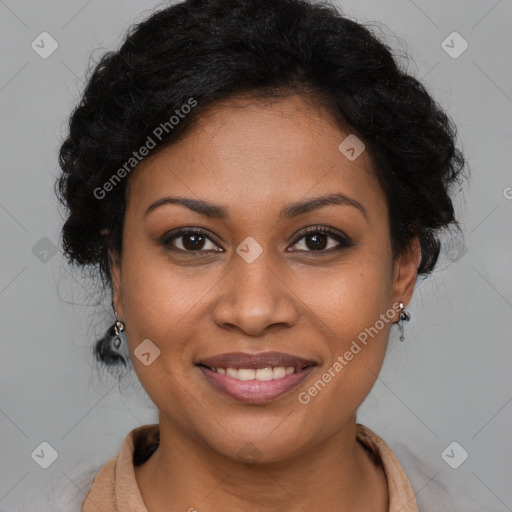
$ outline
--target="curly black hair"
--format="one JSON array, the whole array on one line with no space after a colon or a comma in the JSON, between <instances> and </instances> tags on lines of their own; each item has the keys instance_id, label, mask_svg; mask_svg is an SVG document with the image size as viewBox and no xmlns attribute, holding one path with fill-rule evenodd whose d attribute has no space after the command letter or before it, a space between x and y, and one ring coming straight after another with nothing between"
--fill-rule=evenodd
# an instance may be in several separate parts
<instances>
[{"instance_id":1,"label":"curly black hair","mask_svg":"<svg viewBox=\"0 0 512 512\"><path fill-rule=\"evenodd\" d=\"M456 128L451 120L418 80L402 69L392 51L368 28L346 17L331 3L311 3L305 0L187 0L152 13L146 20L131 27L121 47L104 55L91 74L79 103L70 117L69 134L60 148L59 161L62 171L55 185L56 194L68 213L62 232L63 251L71 263L97 268L104 284L110 284L111 255L121 253L127 174L138 163L138 149L151 146L151 154L178 140L217 102L245 94L257 98L275 98L298 93L326 107L340 126L347 127L364 142L387 199L391 242L394 258L418 235L421 247L421 260L417 275L427 276L434 269L440 253L440 230L451 225L458 227L449 193L454 182L460 182L465 167L463 155L456 145Z\"/></svg>"}]
</instances>

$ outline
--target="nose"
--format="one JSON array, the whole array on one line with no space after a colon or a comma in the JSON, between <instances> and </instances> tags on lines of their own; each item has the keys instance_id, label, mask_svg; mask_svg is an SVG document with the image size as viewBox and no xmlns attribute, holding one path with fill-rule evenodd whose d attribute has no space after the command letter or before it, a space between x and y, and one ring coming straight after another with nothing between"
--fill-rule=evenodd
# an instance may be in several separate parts
<instances>
[{"instance_id":1,"label":"nose","mask_svg":"<svg viewBox=\"0 0 512 512\"><path fill-rule=\"evenodd\" d=\"M293 291L286 285L286 274L276 268L272 268L264 252L254 262L248 263L235 254L232 270L225 276L224 285L220 289L220 295L213 308L213 317L216 324L223 329L238 330L249 336L262 336L266 330L279 327L291 327L296 324L300 314Z\"/></svg>"}]
</instances>

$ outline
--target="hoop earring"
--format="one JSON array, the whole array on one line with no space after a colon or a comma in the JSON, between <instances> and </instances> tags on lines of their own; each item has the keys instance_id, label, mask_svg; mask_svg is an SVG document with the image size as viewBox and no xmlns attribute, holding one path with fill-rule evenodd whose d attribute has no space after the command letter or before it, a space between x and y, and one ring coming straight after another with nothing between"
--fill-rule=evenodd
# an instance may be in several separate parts
<instances>
[{"instance_id":1,"label":"hoop earring","mask_svg":"<svg viewBox=\"0 0 512 512\"><path fill-rule=\"evenodd\" d=\"M399 304L400 309L399 318L397 323L401 333L399 338L401 342L403 342L405 338L404 337L404 329L403 322L405 321L409 321L411 317L410 313L405 310L404 305L401 301Z\"/></svg>"}]
</instances>

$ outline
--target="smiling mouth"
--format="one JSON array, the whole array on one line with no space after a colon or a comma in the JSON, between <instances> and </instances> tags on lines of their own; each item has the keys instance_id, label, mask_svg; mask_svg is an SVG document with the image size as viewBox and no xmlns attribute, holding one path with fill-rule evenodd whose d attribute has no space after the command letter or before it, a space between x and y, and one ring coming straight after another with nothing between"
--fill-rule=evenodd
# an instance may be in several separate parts
<instances>
[{"instance_id":1,"label":"smiling mouth","mask_svg":"<svg viewBox=\"0 0 512 512\"><path fill-rule=\"evenodd\" d=\"M298 357L274 352L268 352L261 354L252 354L240 353L224 354L200 361L196 365L209 383L219 391L239 401L249 403L262 403L274 400L290 392L305 380L312 371L319 365L315 362Z\"/></svg>"},{"instance_id":2,"label":"smiling mouth","mask_svg":"<svg viewBox=\"0 0 512 512\"><path fill-rule=\"evenodd\" d=\"M300 372L300 371L308 366L297 368L293 366L284 367L284 366L257 368L259 369L248 368L218 367L214 368L202 365L199 365L221 375L225 375L230 378L245 381L255 380L260 381L267 381L284 378L285 376Z\"/></svg>"}]
</instances>

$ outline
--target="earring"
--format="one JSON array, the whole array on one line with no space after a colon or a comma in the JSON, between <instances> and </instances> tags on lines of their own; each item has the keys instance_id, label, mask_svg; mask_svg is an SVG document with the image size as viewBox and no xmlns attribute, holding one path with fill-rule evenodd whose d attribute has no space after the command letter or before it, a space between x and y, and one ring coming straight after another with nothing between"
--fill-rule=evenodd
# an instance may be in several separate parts
<instances>
[{"instance_id":1,"label":"earring","mask_svg":"<svg viewBox=\"0 0 512 512\"><path fill-rule=\"evenodd\" d=\"M129 366L131 362L129 350L124 331L125 331L125 323L119 319L116 311L113 307L115 317L115 321L105 334L103 339L105 343L105 347L108 352L108 359L114 364L117 362L122 362L125 366Z\"/></svg>"},{"instance_id":2,"label":"earring","mask_svg":"<svg viewBox=\"0 0 512 512\"><path fill-rule=\"evenodd\" d=\"M113 341L113 344L114 348L119 349L122 343L122 340L120 336L120 333L125 330L125 326L124 322L121 321L116 319L116 320L113 326L114 332L116 336L115 337ZM116 317L117 319L117 314Z\"/></svg>"},{"instance_id":3,"label":"earring","mask_svg":"<svg viewBox=\"0 0 512 512\"><path fill-rule=\"evenodd\" d=\"M125 334L125 323L119 319L113 307L116 320L106 331L102 337L98 339L94 347L94 354L97 360L109 367L114 367L120 364L131 369L132 365L129 349Z\"/></svg>"},{"instance_id":4,"label":"earring","mask_svg":"<svg viewBox=\"0 0 512 512\"><path fill-rule=\"evenodd\" d=\"M409 312L407 312L404 308L404 304L400 301L399 306L400 310L398 324L401 334L399 338L401 342L403 342L405 338L404 337L404 330L403 321L409 321L411 317Z\"/></svg>"}]
</instances>

